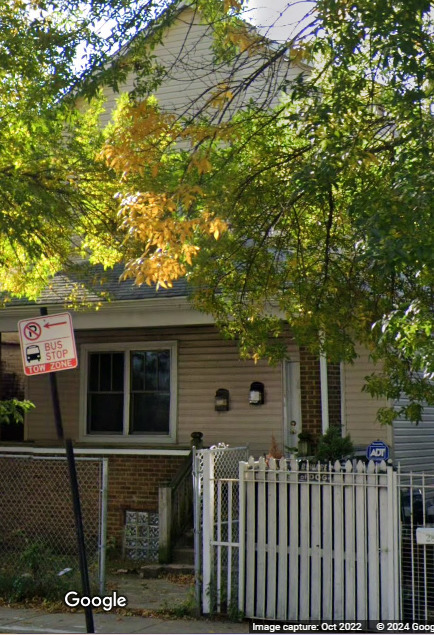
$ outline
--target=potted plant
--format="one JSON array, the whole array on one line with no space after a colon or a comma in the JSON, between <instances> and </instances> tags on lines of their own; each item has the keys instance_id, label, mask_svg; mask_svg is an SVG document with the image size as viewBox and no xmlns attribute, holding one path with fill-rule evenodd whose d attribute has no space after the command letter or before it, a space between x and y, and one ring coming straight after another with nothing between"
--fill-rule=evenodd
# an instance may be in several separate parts
<instances>
[{"instance_id":1,"label":"potted plant","mask_svg":"<svg viewBox=\"0 0 434 635\"><path fill-rule=\"evenodd\" d=\"M313 446L314 441L311 433L307 431L303 431L299 433L298 438L299 442L298 443L298 456L309 456L312 454Z\"/></svg>"},{"instance_id":2,"label":"potted plant","mask_svg":"<svg viewBox=\"0 0 434 635\"><path fill-rule=\"evenodd\" d=\"M272 434L271 439L271 444L267 455L266 456L267 464L269 460L271 457L277 461L278 461L283 457L283 453L278 445L276 440L274 434Z\"/></svg>"}]
</instances>

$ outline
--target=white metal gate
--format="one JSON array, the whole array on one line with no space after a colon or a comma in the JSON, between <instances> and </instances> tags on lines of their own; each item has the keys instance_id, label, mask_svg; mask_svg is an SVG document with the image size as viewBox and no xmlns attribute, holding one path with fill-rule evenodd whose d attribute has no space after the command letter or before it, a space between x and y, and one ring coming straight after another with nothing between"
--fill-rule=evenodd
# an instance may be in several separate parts
<instances>
[{"instance_id":1,"label":"white metal gate","mask_svg":"<svg viewBox=\"0 0 434 635\"><path fill-rule=\"evenodd\" d=\"M267 466L264 458L241 466L240 502L245 508L240 515L240 536L245 536L245 545L241 545L240 566L239 607L248 617L289 620L317 619L369 620L396 619L399 614L399 572L396 474L390 466L358 463L354 469L350 460L344 466L338 462L332 467L302 465L296 461L276 463L272 458Z\"/></svg>"},{"instance_id":2,"label":"white metal gate","mask_svg":"<svg viewBox=\"0 0 434 635\"><path fill-rule=\"evenodd\" d=\"M198 563L197 576L202 582L199 599L204 613L238 611L249 617L288 620L318 619L345 620L415 620L432 622L434 618L434 475L401 473L390 466L348 462L325 466L304 464L297 461L241 461L236 469L237 452L230 454L202 451L197 468L200 495L197 499L197 552L202 554Z\"/></svg>"},{"instance_id":3,"label":"white metal gate","mask_svg":"<svg viewBox=\"0 0 434 635\"><path fill-rule=\"evenodd\" d=\"M204 613L230 611L231 607L237 607L237 595L233 590L238 588L239 513L239 464L248 460L248 447L227 447L222 445L211 449L194 450L193 455L194 522L195 544L196 598Z\"/></svg>"},{"instance_id":4,"label":"white metal gate","mask_svg":"<svg viewBox=\"0 0 434 635\"><path fill-rule=\"evenodd\" d=\"M343 467L340 463L328 467L303 465L296 461L252 460L240 463L238 478L214 478L212 474L213 456L205 455L203 489L203 518L201 575L203 583L201 601L203 612L226 611L236 608L247 617L289 620L318 619L356 619L365 620L396 619L399 615L399 516L397 476L390 466L358 463L355 469L349 460Z\"/></svg>"},{"instance_id":5,"label":"white metal gate","mask_svg":"<svg viewBox=\"0 0 434 635\"><path fill-rule=\"evenodd\" d=\"M401 580L402 614L403 619L433 622L434 616L434 475L421 473L398 474L400 499L401 505L401 534L400 538L401 558Z\"/></svg>"}]
</instances>

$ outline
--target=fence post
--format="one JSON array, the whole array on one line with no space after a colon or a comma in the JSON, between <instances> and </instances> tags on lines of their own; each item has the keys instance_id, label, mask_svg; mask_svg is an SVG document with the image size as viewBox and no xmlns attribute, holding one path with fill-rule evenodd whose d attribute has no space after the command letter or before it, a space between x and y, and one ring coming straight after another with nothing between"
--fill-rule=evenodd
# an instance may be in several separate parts
<instances>
[{"instance_id":1,"label":"fence post","mask_svg":"<svg viewBox=\"0 0 434 635\"><path fill-rule=\"evenodd\" d=\"M214 507L215 503L214 480L214 453L205 450L203 458L203 546L202 554L203 570L202 602L203 613L211 613L211 595L213 579L214 574L213 567L213 552L214 548L212 544L214 536L214 521L215 511Z\"/></svg>"},{"instance_id":2,"label":"fence post","mask_svg":"<svg viewBox=\"0 0 434 635\"><path fill-rule=\"evenodd\" d=\"M264 511L266 507L267 473L266 469L267 467L265 457L259 457L258 463L257 480L257 508L258 512L255 519L257 530L256 570L256 610L255 615L259 618L265 618L266 596L266 551L267 547L266 538L266 524L267 520Z\"/></svg>"},{"instance_id":3,"label":"fence post","mask_svg":"<svg viewBox=\"0 0 434 635\"><path fill-rule=\"evenodd\" d=\"M195 593L196 605L199 611L201 603L201 546L201 498L202 494L200 485L199 462L199 457L198 452L195 446L193 446L192 451L193 455L192 460L193 496L194 539L194 557L195 579Z\"/></svg>"},{"instance_id":4,"label":"fence post","mask_svg":"<svg viewBox=\"0 0 434 635\"><path fill-rule=\"evenodd\" d=\"M172 488L168 487L159 487L159 563L166 563L170 561L171 543L172 492Z\"/></svg>"},{"instance_id":5,"label":"fence post","mask_svg":"<svg viewBox=\"0 0 434 635\"><path fill-rule=\"evenodd\" d=\"M239 567L238 576L238 608L240 612L244 613L245 583L245 532L246 524L245 515L246 505L245 498L246 494L245 479L245 473L248 466L247 462L240 462L239 465L239 559L238 563Z\"/></svg>"},{"instance_id":6,"label":"fence post","mask_svg":"<svg viewBox=\"0 0 434 635\"><path fill-rule=\"evenodd\" d=\"M101 518L100 530L99 553L99 591L101 596L104 596L105 592L106 562L107 532L107 510L108 488L108 459L103 457L102 462L101 496L101 512L100 510Z\"/></svg>"},{"instance_id":7,"label":"fence post","mask_svg":"<svg viewBox=\"0 0 434 635\"><path fill-rule=\"evenodd\" d=\"M288 485L288 466L285 458L281 458L279 464L279 469L277 474L278 480L278 537L279 541L278 550L278 574L277 601L277 619L282 620L287 620L288 591L289 587L288 574L289 545L288 540L288 520L289 516Z\"/></svg>"},{"instance_id":8,"label":"fence post","mask_svg":"<svg viewBox=\"0 0 434 635\"><path fill-rule=\"evenodd\" d=\"M368 609L367 568L368 563L367 544L367 538L366 533L367 529L366 506L366 497L367 481L366 466L362 461L358 461L355 470L355 514L356 522L355 527L356 549L357 582L356 601L356 611L355 615L358 620L367 620L368 614Z\"/></svg>"},{"instance_id":9,"label":"fence post","mask_svg":"<svg viewBox=\"0 0 434 635\"><path fill-rule=\"evenodd\" d=\"M389 561L389 615L384 617L384 619L400 617L399 584L399 570L400 566L399 555L399 548L398 527L400 522L398 500L398 487L397 474L390 465L387 468L388 504L388 542L390 546Z\"/></svg>"},{"instance_id":10,"label":"fence post","mask_svg":"<svg viewBox=\"0 0 434 635\"><path fill-rule=\"evenodd\" d=\"M390 578L391 569L390 562L394 545L389 543L390 537L389 528L390 522L389 515L391 511L389 496L389 491L390 487L386 462L383 460L377 464L379 489L379 539L380 573L380 599L381 613L380 618L386 620L395 618L389 612L392 607L390 603L391 595L390 588L394 580Z\"/></svg>"},{"instance_id":11,"label":"fence post","mask_svg":"<svg viewBox=\"0 0 434 635\"><path fill-rule=\"evenodd\" d=\"M266 543L268 555L266 561L266 573L267 577L266 592L266 603L265 616L269 619L276 619L277 589L277 552L278 548L277 541L278 536L277 529L278 525L277 516L277 471L279 467L277 461L273 458L269 458L269 469L267 473L267 489L266 493L267 503Z\"/></svg>"},{"instance_id":12,"label":"fence post","mask_svg":"<svg viewBox=\"0 0 434 635\"><path fill-rule=\"evenodd\" d=\"M255 538L256 530L256 480L255 475L258 465L251 456L248 461L248 468L246 468L245 476L246 482L245 486L246 490L246 544L245 583L246 587L245 592L245 612L247 617L251 617L255 615L256 574L256 536Z\"/></svg>"}]
</instances>

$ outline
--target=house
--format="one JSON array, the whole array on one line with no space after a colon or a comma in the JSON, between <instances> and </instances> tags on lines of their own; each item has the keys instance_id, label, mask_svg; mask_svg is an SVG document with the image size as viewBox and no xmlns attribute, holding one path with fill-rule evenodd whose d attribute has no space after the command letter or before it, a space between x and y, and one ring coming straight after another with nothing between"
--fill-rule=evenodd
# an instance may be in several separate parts
<instances>
[{"instance_id":1,"label":"house","mask_svg":"<svg viewBox=\"0 0 434 635\"><path fill-rule=\"evenodd\" d=\"M222 442L235 446L248 445L251 453L257 456L268 452L273 434L279 446L295 446L298 431L309 431L316 436L320 433L325 412L321 399L321 362L305 350L300 350L288 334L286 338L290 360L272 368L266 362L240 361L236 343L221 338L211 317L196 311L189 305L185 283L181 280L171 289L156 291L148 286L136 287L129 281L118 283L119 270L114 269L104 289L112 294L112 300L103 304L99 310L71 311L79 359L79 368L57 374L65 433L73 439L77 455L107 456L109 461L108 514L108 535L121 542L126 511L158 511L158 487L170 481L190 453L191 433L201 431L205 447ZM331 424L341 424L360 450L379 437L395 449L395 458L416 457L413 466L422 465L423 457L429 457L429 416L413 433L413 442L404 447L403 434L409 434L405 422L398 422L393 428L383 429L375 422L376 411L381 404L361 392L364 377L372 368L367 356L362 353L353 365L327 365L328 418ZM26 418L22 441L1 441L0 453L52 454L61 451L55 430L48 375L22 378L25 396L37 406ZM38 316L40 307L47 306L49 314L64 312L65 294L71 282L59 275L51 289L36 303L15 302L0 312L0 326L8 355L8 368L13 365L17 374L20 355L18 346L12 347L19 319ZM249 403L250 389L256 381L264 386L264 404ZM229 410L216 410L216 392L225 388L229 393ZM99 298L88 293L87 300L97 302Z\"/></svg>"},{"instance_id":2,"label":"house","mask_svg":"<svg viewBox=\"0 0 434 635\"><path fill-rule=\"evenodd\" d=\"M430 432L434 409L427 412L425 422L410 431L408 422L398 421L393 428L383 429L375 421L377 408L385 404L361 392L365 377L373 369L367 353L362 350L354 365L329 364L297 346L289 332L284 335L289 359L276 366L240 360L236 342L222 339L211 316L195 311L189 302L187 284L181 279L170 290L136 286L130 281L119 282L122 267L115 267L97 288L90 278L59 274L37 302L18 300L8 303L0 312L0 330L3 340L4 372L18 374L19 351L16 333L18 320L39 315L40 307L47 307L49 315L63 312L73 289L85 302L86 308L71 309L79 360L79 368L58 374L60 401L66 435L72 438L78 455L107 456L109 464L108 509L108 535L121 543L127 511L158 511L158 487L169 482L189 456L193 432L202 432L205 447L222 441L232 446L247 445L253 455L267 454L273 435L280 446L295 447L300 431L310 432L315 438L331 424L340 425L361 451L374 440L383 439L392 449L392 456L408 467L429 467L432 463L434 440ZM3 439L0 453L27 453L39 455L61 452L54 425L48 376L20 377L25 396L37 406L26 418L21 441ZM197 55L206 60L209 43L202 32L195 40L194 33L202 28L188 9L180 15L155 53L165 59L176 58L181 45L185 55ZM173 108L184 108L185 93L202 89L208 75L191 77L174 72L160 89L158 97ZM223 391L229 407L223 407L219 399ZM101 290L111 299L101 301ZM107 115L115 97L109 97Z\"/></svg>"}]
</instances>

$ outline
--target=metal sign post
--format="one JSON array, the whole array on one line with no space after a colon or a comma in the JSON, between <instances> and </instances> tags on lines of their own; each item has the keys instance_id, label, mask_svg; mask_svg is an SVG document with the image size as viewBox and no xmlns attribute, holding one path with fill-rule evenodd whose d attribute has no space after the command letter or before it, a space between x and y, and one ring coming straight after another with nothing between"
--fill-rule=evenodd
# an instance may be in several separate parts
<instances>
[{"instance_id":1,"label":"metal sign post","mask_svg":"<svg viewBox=\"0 0 434 635\"><path fill-rule=\"evenodd\" d=\"M86 554L79 490L76 469L72 440L64 438L64 434L57 383L56 371L74 368L78 365L71 319L69 313L52 316L47 320L48 313L46 307L41 307L40 311L41 317L28 320L21 320L18 324L24 369L27 375L49 373L50 384L57 439L64 441L69 473L76 530L83 596L91 597L88 568ZM92 606L84 606L87 633L95 633Z\"/></svg>"}]
</instances>

